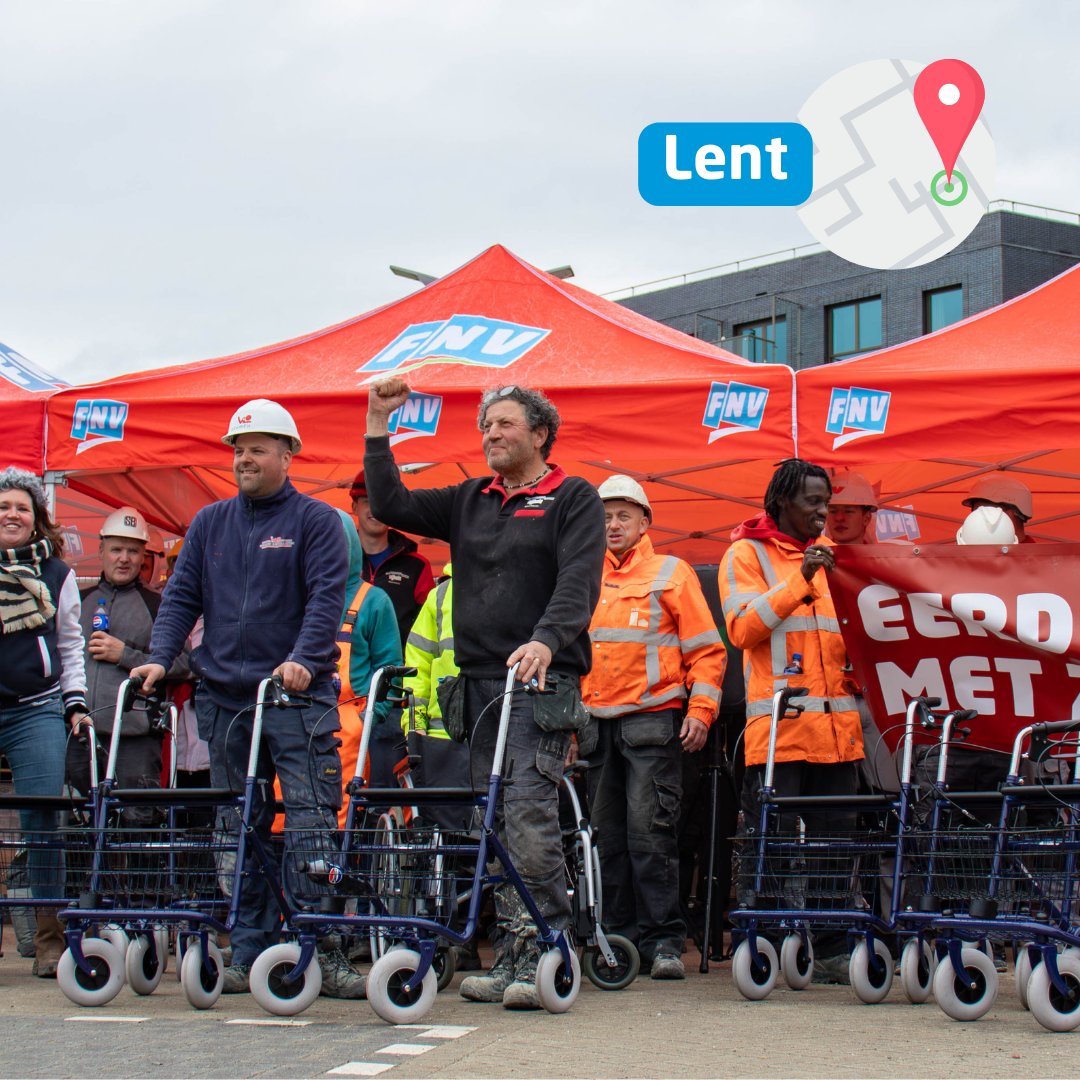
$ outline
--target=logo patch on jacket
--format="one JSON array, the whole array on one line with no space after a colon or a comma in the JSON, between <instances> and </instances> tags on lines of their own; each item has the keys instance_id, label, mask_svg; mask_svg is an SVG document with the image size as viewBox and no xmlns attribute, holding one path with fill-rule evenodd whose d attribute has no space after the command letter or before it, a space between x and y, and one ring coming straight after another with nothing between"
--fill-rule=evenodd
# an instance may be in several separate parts
<instances>
[{"instance_id":1,"label":"logo patch on jacket","mask_svg":"<svg viewBox=\"0 0 1080 1080\"><path fill-rule=\"evenodd\" d=\"M260 550L275 549L286 549L294 547L295 541L291 538L285 538L278 536L272 536L259 543Z\"/></svg>"},{"instance_id":2,"label":"logo patch on jacket","mask_svg":"<svg viewBox=\"0 0 1080 1080\"><path fill-rule=\"evenodd\" d=\"M394 571L389 571L386 573L386 577L389 582L393 584L398 585L408 582L410 579L410 575L396 570Z\"/></svg>"},{"instance_id":3,"label":"logo patch on jacket","mask_svg":"<svg viewBox=\"0 0 1080 1080\"><path fill-rule=\"evenodd\" d=\"M533 495L526 499L521 508L515 511L514 516L527 516L534 517L543 516L546 511L556 498L552 495Z\"/></svg>"}]
</instances>

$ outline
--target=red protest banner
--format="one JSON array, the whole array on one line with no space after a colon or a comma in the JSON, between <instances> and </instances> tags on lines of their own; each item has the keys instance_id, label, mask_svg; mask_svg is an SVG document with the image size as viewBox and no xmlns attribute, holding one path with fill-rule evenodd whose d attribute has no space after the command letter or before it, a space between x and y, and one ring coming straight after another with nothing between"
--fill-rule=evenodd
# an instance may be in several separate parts
<instances>
[{"instance_id":1,"label":"red protest banner","mask_svg":"<svg viewBox=\"0 0 1080 1080\"><path fill-rule=\"evenodd\" d=\"M1075 613L1080 612L1080 544L1030 544L1005 547L855 545L836 547L836 568L829 576L831 591L856 678L889 745L894 747L900 736L906 703L915 695L940 696L945 707L977 710L980 715L971 742L1003 750L1010 749L1014 733L1029 723L1080 717L1080 641Z\"/></svg>"}]
</instances>

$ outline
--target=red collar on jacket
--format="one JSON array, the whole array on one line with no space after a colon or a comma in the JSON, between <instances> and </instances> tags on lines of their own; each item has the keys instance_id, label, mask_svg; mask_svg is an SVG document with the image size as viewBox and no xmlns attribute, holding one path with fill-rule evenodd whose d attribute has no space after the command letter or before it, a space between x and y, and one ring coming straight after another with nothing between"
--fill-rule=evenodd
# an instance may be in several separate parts
<instances>
[{"instance_id":1,"label":"red collar on jacket","mask_svg":"<svg viewBox=\"0 0 1080 1080\"><path fill-rule=\"evenodd\" d=\"M503 486L503 479L500 475L496 474L484 489L483 493L495 492L501 494L504 502L510 498L522 494L547 494L556 489L568 476L560 466L550 465L551 471L546 474L541 481L531 487L517 488L508 494Z\"/></svg>"},{"instance_id":2,"label":"red collar on jacket","mask_svg":"<svg viewBox=\"0 0 1080 1080\"><path fill-rule=\"evenodd\" d=\"M781 531L768 513L764 511L754 518L748 519L733 529L731 536L732 541L743 539L765 540L772 539L792 546L801 551L805 551L809 546L822 543L831 546L832 542L824 535L804 541L800 541Z\"/></svg>"}]
</instances>

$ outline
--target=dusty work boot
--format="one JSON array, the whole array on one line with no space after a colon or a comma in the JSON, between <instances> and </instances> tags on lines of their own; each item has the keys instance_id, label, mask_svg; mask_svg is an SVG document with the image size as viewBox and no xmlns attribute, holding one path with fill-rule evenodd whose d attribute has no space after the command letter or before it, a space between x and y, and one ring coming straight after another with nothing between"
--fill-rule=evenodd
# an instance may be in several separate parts
<instances>
[{"instance_id":1,"label":"dusty work boot","mask_svg":"<svg viewBox=\"0 0 1080 1080\"><path fill-rule=\"evenodd\" d=\"M39 908L35 910L36 930L34 937L35 957L32 968L33 975L42 978L55 978L59 961L67 946L63 933L63 929L57 917L55 909L49 908Z\"/></svg>"},{"instance_id":2,"label":"dusty work boot","mask_svg":"<svg viewBox=\"0 0 1080 1080\"><path fill-rule=\"evenodd\" d=\"M493 966L486 975L465 977L459 988L460 995L468 1000L480 1002L503 1002L506 989L514 980L514 970L512 960L508 952L496 956Z\"/></svg>"},{"instance_id":3,"label":"dusty work boot","mask_svg":"<svg viewBox=\"0 0 1080 1080\"><path fill-rule=\"evenodd\" d=\"M504 1008L518 1010L534 1010L542 1008L536 986L536 973L539 954L535 947L525 951L524 955L516 962L513 982L506 988L502 1001Z\"/></svg>"},{"instance_id":4,"label":"dusty work boot","mask_svg":"<svg viewBox=\"0 0 1080 1080\"><path fill-rule=\"evenodd\" d=\"M318 954L318 960L322 976L321 996L340 999L365 999L366 978L352 967L340 949L334 948Z\"/></svg>"},{"instance_id":5,"label":"dusty work boot","mask_svg":"<svg viewBox=\"0 0 1080 1080\"><path fill-rule=\"evenodd\" d=\"M249 992L250 965L242 964L234 964L224 968L222 994L236 994Z\"/></svg>"},{"instance_id":6,"label":"dusty work boot","mask_svg":"<svg viewBox=\"0 0 1080 1080\"><path fill-rule=\"evenodd\" d=\"M685 978L685 967L682 959L672 953L660 952L653 959L650 972L651 978L655 980L681 980Z\"/></svg>"}]
</instances>

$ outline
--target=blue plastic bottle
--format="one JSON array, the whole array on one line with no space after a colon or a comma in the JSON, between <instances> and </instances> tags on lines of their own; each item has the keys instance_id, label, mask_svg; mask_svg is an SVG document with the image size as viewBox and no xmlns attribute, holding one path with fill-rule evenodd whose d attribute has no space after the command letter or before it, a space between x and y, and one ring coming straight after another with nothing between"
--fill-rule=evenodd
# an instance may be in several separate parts
<instances>
[{"instance_id":1,"label":"blue plastic bottle","mask_svg":"<svg viewBox=\"0 0 1080 1080\"><path fill-rule=\"evenodd\" d=\"M799 675L803 674L802 658L802 654L798 653L793 653L791 663L784 669L783 674L788 675Z\"/></svg>"},{"instance_id":2,"label":"blue plastic bottle","mask_svg":"<svg viewBox=\"0 0 1080 1080\"><path fill-rule=\"evenodd\" d=\"M98 631L107 632L109 628L109 618L106 604L106 600L103 598L98 600L98 606L92 618L92 627L93 631Z\"/></svg>"}]
</instances>

